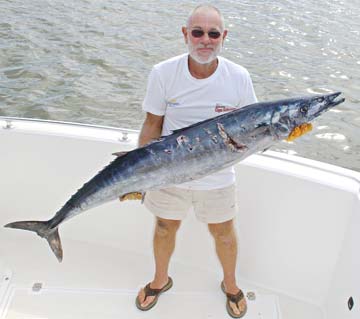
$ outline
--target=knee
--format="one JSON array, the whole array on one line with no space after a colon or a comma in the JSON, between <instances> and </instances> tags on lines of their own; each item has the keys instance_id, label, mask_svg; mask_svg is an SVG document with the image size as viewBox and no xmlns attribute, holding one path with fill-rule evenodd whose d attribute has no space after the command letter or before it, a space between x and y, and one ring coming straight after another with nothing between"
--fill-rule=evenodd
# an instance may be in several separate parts
<instances>
[{"instance_id":1,"label":"knee","mask_svg":"<svg viewBox=\"0 0 360 319\"><path fill-rule=\"evenodd\" d=\"M156 220L155 233L157 236L164 237L175 235L180 226L181 222L182 221L176 220L168 220L160 218L157 218Z\"/></svg>"},{"instance_id":2,"label":"knee","mask_svg":"<svg viewBox=\"0 0 360 319\"><path fill-rule=\"evenodd\" d=\"M227 245L231 245L235 243L236 242L236 238L234 226L232 221L227 222L218 224L209 224L208 227L210 232L214 238L216 242L223 243L221 244Z\"/></svg>"}]
</instances>

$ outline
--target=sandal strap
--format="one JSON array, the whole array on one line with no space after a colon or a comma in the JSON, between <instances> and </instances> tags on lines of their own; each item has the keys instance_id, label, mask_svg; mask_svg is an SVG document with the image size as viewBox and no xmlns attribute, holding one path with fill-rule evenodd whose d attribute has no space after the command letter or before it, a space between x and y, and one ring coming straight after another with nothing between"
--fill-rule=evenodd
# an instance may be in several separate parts
<instances>
[{"instance_id":1,"label":"sandal strap","mask_svg":"<svg viewBox=\"0 0 360 319\"><path fill-rule=\"evenodd\" d=\"M161 290L163 289L154 289L150 287L150 284L152 283L148 283L145 287L144 290L146 297L149 296L156 296L163 291Z\"/></svg>"},{"instance_id":2,"label":"sandal strap","mask_svg":"<svg viewBox=\"0 0 360 319\"><path fill-rule=\"evenodd\" d=\"M238 293L236 294L234 294L226 293L227 298L232 302L237 304L237 303L243 299L244 299L244 294L242 290L240 289Z\"/></svg>"}]
</instances>

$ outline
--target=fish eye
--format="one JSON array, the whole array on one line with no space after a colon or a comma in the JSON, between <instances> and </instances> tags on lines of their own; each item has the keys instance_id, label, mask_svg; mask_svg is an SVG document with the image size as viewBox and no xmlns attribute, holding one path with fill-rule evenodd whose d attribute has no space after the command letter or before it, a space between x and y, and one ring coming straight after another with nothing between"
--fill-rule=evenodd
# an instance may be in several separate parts
<instances>
[{"instance_id":1,"label":"fish eye","mask_svg":"<svg viewBox=\"0 0 360 319\"><path fill-rule=\"evenodd\" d=\"M309 107L307 105L303 105L302 107L301 105L300 111L301 113L306 114L308 111Z\"/></svg>"}]
</instances>

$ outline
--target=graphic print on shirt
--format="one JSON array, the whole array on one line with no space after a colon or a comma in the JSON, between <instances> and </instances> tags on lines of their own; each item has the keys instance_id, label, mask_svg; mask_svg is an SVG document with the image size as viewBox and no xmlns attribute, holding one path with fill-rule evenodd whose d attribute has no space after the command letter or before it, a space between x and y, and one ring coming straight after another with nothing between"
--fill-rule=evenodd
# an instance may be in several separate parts
<instances>
[{"instance_id":1,"label":"graphic print on shirt","mask_svg":"<svg viewBox=\"0 0 360 319\"><path fill-rule=\"evenodd\" d=\"M167 107L175 107L180 105L180 103L178 103L176 99L168 99L170 100L166 100L166 103Z\"/></svg>"},{"instance_id":2,"label":"graphic print on shirt","mask_svg":"<svg viewBox=\"0 0 360 319\"><path fill-rule=\"evenodd\" d=\"M217 103L215 107L215 112L218 113L227 112L232 111L237 109L236 107L227 105L224 105L220 103Z\"/></svg>"}]
</instances>

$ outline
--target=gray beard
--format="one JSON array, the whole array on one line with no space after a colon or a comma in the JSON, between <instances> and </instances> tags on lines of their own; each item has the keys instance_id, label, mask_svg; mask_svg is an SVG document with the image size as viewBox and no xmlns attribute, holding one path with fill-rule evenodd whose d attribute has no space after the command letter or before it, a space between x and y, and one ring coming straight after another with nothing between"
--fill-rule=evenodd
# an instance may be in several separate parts
<instances>
[{"instance_id":1,"label":"gray beard","mask_svg":"<svg viewBox=\"0 0 360 319\"><path fill-rule=\"evenodd\" d=\"M195 52L194 48L189 41L188 46L188 48L189 54L193 60L194 60L198 63L203 65L208 64L209 64L215 60L222 49L222 46L220 45L216 48L215 49L209 57L205 60L197 55Z\"/></svg>"}]
</instances>

